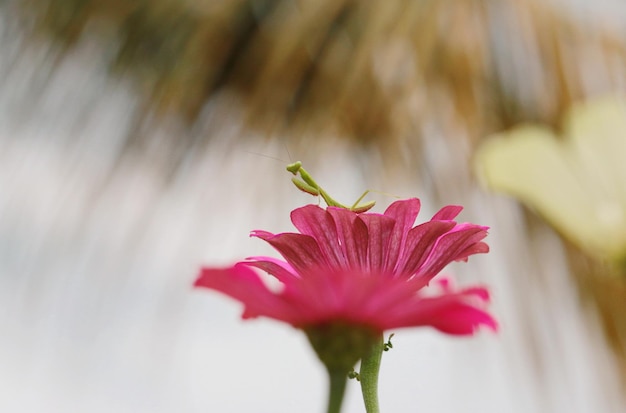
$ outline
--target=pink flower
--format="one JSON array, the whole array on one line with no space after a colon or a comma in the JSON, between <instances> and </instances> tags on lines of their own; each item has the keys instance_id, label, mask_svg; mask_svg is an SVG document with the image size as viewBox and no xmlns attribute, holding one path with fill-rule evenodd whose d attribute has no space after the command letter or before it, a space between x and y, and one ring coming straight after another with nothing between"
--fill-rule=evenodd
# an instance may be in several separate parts
<instances>
[{"instance_id":1,"label":"pink flower","mask_svg":"<svg viewBox=\"0 0 626 413\"><path fill-rule=\"evenodd\" d=\"M428 284L449 262L469 259L470 255L488 252L489 248L482 240L487 234L487 227L453 221L463 208L458 206L445 206L429 221L413 227L420 208L420 201L416 198L394 202L383 214L371 213L358 214L347 209L310 205L294 210L290 216L299 233L274 234L258 230L250 234L268 242L282 255L285 261L269 257L252 257L229 268L203 268L194 285L219 291L240 301L245 305L243 319L264 316L285 322L302 329L333 324L349 325L367 329L377 334L389 329L417 326L431 326L443 332L458 335L472 334L480 325L496 330L496 320L484 309L490 295L484 287L476 287L456 290L446 281L439 282L439 294L429 291ZM267 287L253 267L273 275L281 284L280 292Z\"/></svg>"}]
</instances>

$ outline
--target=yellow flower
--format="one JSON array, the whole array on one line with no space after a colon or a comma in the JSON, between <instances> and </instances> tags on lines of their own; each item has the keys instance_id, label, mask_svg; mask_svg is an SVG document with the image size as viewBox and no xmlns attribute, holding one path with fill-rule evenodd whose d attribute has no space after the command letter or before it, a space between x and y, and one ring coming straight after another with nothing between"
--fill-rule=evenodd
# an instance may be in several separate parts
<instances>
[{"instance_id":1,"label":"yellow flower","mask_svg":"<svg viewBox=\"0 0 626 413\"><path fill-rule=\"evenodd\" d=\"M613 97L588 101L572 106L564 119L564 137L557 137L550 129L537 125L521 125L510 131L493 136L480 147L475 158L477 172L482 181L491 189L508 193L539 213L564 236L594 257L623 261L626 257L626 101Z\"/></svg>"}]
</instances>

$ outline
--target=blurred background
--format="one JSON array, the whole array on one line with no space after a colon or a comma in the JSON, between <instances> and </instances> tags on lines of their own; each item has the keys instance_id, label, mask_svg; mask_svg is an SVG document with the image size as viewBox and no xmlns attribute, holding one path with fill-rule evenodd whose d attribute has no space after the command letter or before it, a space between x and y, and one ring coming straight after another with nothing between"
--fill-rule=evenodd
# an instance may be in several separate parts
<instances>
[{"instance_id":1,"label":"blurred background","mask_svg":"<svg viewBox=\"0 0 626 413\"><path fill-rule=\"evenodd\" d=\"M626 90L626 5L620 1L389 0L383 3L358 0L1 0L0 9L0 412L241 412L258 413L323 412L326 395L326 376L302 333L269 320L240 321L241 306L219 295L190 287L201 264L225 265L249 255L274 254L264 243L247 237L250 230L290 231L289 210L316 200L294 189L283 166L298 159L335 198L348 204L369 188L380 212L397 197L420 197L424 206L419 221L426 220L445 203L465 205L460 219L490 226L490 253L447 268L461 285L488 284L502 331L460 340L425 329L396 331L393 350L384 355L381 377L381 408L390 412L625 412L626 296L625 275L626 175L621 160L626 153L626 110L585 123L584 105L610 93L618 103ZM351 381L344 409L349 413L363 412L358 385ZM531 147L523 145L534 140L516 132L525 124L541 128L544 140ZM593 217L576 209L587 203L602 219L612 231L599 233ZM582 231L559 220L555 210L579 223L588 223ZM586 163L586 153L603 154Z\"/></svg>"}]
</instances>

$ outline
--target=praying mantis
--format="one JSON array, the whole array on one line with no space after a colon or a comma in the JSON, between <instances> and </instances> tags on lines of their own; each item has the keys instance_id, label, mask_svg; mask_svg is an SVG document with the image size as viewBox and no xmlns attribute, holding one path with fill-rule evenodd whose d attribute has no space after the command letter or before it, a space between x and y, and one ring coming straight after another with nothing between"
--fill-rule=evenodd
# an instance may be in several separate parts
<instances>
[{"instance_id":1,"label":"praying mantis","mask_svg":"<svg viewBox=\"0 0 626 413\"><path fill-rule=\"evenodd\" d=\"M286 170L294 175L292 181L297 188L302 191L310 194L314 196L321 196L328 206L332 206L347 209L356 213L366 212L375 205L375 201L371 201L360 205L359 204L370 191L368 190L361 195L352 206L346 206L333 199L325 190L320 187L306 170L302 166L301 160L287 165ZM299 175L301 179L296 178Z\"/></svg>"}]
</instances>

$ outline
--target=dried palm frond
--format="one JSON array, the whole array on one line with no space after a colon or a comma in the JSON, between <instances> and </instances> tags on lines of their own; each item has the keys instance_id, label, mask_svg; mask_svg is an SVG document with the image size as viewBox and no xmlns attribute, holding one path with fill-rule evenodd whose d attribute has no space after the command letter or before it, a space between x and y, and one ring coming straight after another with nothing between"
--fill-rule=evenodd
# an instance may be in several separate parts
<instances>
[{"instance_id":1,"label":"dried palm frond","mask_svg":"<svg viewBox=\"0 0 626 413\"><path fill-rule=\"evenodd\" d=\"M512 2L477 0L465 2L392 0L384 2L349 0L226 0L218 2L203 0L100 1L92 0L26 0L17 5L38 33L50 34L69 47L96 23L112 28L106 40L115 47L113 63L114 72L132 74L149 106L159 113L177 112L193 123L208 100L224 90L235 92L246 109L248 123L268 132L287 127L292 132L310 131L377 142L382 146L418 133L425 122L446 123L441 107L447 107L468 129L470 138L476 139L488 132L526 120L539 120L555 126L568 103L589 94L611 89L624 78L625 46L620 34L604 25L582 24L564 11L535 0ZM589 54L596 58L590 65Z\"/></svg>"}]
</instances>

